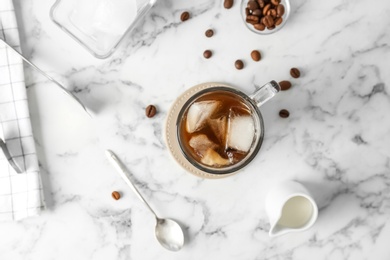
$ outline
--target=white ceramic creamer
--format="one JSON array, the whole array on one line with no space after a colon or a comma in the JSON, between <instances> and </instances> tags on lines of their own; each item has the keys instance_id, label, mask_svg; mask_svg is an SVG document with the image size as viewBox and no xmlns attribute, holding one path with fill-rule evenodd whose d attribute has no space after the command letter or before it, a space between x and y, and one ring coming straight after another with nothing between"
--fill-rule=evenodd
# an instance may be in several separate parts
<instances>
[{"instance_id":1,"label":"white ceramic creamer","mask_svg":"<svg viewBox=\"0 0 390 260\"><path fill-rule=\"evenodd\" d=\"M278 184L270 189L266 197L266 203L265 208L271 225L269 235L272 237L292 232L302 231L311 227L316 221L318 214L318 208L316 203L306 188L300 183L293 181L287 181Z\"/></svg>"}]
</instances>

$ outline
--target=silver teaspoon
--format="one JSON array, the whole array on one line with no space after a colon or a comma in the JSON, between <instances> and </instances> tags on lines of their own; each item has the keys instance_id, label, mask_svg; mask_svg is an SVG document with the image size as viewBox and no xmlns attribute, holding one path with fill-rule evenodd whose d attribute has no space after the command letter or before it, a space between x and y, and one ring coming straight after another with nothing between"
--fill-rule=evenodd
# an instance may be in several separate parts
<instances>
[{"instance_id":1,"label":"silver teaspoon","mask_svg":"<svg viewBox=\"0 0 390 260\"><path fill-rule=\"evenodd\" d=\"M159 218L150 206L145 200L130 179L128 170L114 153L110 150L106 150L106 155L111 163L115 168L118 172L122 178L135 193L140 200L146 205L148 209L152 212L156 219L155 235L160 244L165 248L172 251L179 251L183 247L184 243L184 234L179 224L171 219L165 219Z\"/></svg>"}]
</instances>

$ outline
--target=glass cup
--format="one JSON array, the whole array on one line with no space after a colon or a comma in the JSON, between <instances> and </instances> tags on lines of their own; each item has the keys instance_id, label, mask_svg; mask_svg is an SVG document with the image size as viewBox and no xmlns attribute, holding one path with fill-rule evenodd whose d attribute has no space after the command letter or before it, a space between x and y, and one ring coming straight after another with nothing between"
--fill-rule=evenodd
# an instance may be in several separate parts
<instances>
[{"instance_id":1,"label":"glass cup","mask_svg":"<svg viewBox=\"0 0 390 260\"><path fill-rule=\"evenodd\" d=\"M200 170L208 173L221 175L235 172L241 169L252 161L260 149L264 135L264 122L259 107L276 95L280 91L280 87L276 81L270 81L250 95L248 95L232 87L219 86L208 88L196 93L188 99L181 109L176 120L176 128L178 141L181 152L188 162ZM254 125L254 136L246 155L237 162L226 166L221 166L219 167L207 165L199 161L199 158L195 158L194 153L185 142L187 142L185 138L184 128L188 111L191 105L206 95L214 94L212 93L225 93L242 103L250 110Z\"/></svg>"}]
</instances>

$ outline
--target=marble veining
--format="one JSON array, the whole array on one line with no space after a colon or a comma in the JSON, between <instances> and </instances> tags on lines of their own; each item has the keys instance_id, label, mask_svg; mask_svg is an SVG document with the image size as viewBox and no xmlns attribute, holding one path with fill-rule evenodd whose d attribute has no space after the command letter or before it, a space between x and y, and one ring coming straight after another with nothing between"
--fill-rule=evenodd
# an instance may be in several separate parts
<instances>
[{"instance_id":1,"label":"marble veining","mask_svg":"<svg viewBox=\"0 0 390 260\"><path fill-rule=\"evenodd\" d=\"M0 259L8 260L29 259L238 259L333 259L389 259L390 217L390 73L390 3L386 1L317 1L291 0L291 15L284 28L271 36L259 36L252 33L243 24L237 0L231 10L224 9L222 0L181 1L177 0L159 0L133 35L126 38L119 48L109 59L97 60L55 26L48 17L53 0L15 0L23 52L45 71L62 82L85 103L94 115L91 120L53 85L26 67L25 71L32 122L48 208L41 216L16 222L0 223ZM188 88L203 82L224 82L237 87L248 94L271 79L292 81L292 88L279 94L261 108L265 124L265 138L260 152L253 162L240 173L225 179L203 180L185 172L170 156L163 137L164 122L172 102ZM278 182L291 179L301 181L311 191L320 209L318 221L309 231L268 238L269 223L264 210L264 199L270 186ZM154 237L155 219L129 189L105 159L104 149L113 149L128 167L137 186L159 216L176 219L186 231L186 245L180 252L172 253L162 248ZM153 119L145 118L144 109L149 103L157 106L158 113ZM262 54L262 60L257 63L251 60L250 52L257 48ZM303 75L293 80L289 74L290 67L298 67ZM191 19L182 23L179 16L185 9L191 13ZM241 72L234 68L235 59L243 59L245 67ZM284 120L278 116L279 109L289 109L290 117ZM122 198L116 202L110 197L113 190L121 191ZM213 57L206 61L202 55L205 49L213 50ZM211 27L216 33L212 38L206 38L203 33Z\"/></svg>"}]
</instances>

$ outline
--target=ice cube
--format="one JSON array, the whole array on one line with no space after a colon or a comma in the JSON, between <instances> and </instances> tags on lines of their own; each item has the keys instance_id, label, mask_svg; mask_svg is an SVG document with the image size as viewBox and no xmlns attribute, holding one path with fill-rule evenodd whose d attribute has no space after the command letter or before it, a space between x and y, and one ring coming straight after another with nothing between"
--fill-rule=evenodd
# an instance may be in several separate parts
<instances>
[{"instance_id":1,"label":"ice cube","mask_svg":"<svg viewBox=\"0 0 390 260\"><path fill-rule=\"evenodd\" d=\"M224 116L216 119L209 119L208 124L212 130L214 134L218 139L220 142L220 143L224 145L226 142L227 123L227 118L228 117Z\"/></svg>"},{"instance_id":2,"label":"ice cube","mask_svg":"<svg viewBox=\"0 0 390 260\"><path fill-rule=\"evenodd\" d=\"M202 163L209 166L225 166L230 164L230 160L222 157L215 151L213 149L209 148L206 152L204 156L201 160Z\"/></svg>"},{"instance_id":3,"label":"ice cube","mask_svg":"<svg viewBox=\"0 0 390 260\"><path fill-rule=\"evenodd\" d=\"M248 152L251 147L254 137L255 132L254 121L251 115L245 115L243 116L233 116L229 118L228 123L227 142L227 146L234 149L245 152Z\"/></svg>"},{"instance_id":4,"label":"ice cube","mask_svg":"<svg viewBox=\"0 0 390 260\"><path fill-rule=\"evenodd\" d=\"M215 149L217 146L214 142L210 141L208 137L204 134L201 134L194 136L190 139L189 144L196 152L200 157L204 157L208 149Z\"/></svg>"},{"instance_id":5,"label":"ice cube","mask_svg":"<svg viewBox=\"0 0 390 260\"><path fill-rule=\"evenodd\" d=\"M193 103L189 109L187 114L186 125L187 132L192 133L202 128L205 124L207 119L213 115L220 105L222 103L219 101L199 101L201 102L197 102Z\"/></svg>"}]
</instances>

